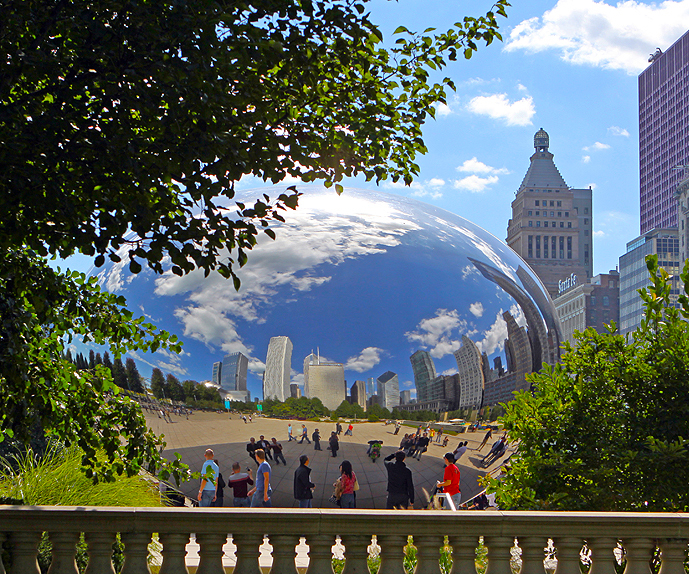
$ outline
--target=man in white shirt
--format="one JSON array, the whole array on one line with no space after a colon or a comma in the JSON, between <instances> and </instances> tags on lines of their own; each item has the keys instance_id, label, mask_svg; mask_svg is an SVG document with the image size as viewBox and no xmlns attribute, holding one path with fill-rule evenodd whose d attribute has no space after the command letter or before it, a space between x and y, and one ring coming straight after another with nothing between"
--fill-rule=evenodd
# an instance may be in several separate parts
<instances>
[{"instance_id":1,"label":"man in white shirt","mask_svg":"<svg viewBox=\"0 0 689 574\"><path fill-rule=\"evenodd\" d=\"M201 473L202 478L198 496L199 506L204 507L210 507L212 502L216 500L217 485L218 481L219 469L217 465L214 461L214 453L212 449L207 449L205 452L206 461L202 464Z\"/></svg>"}]
</instances>

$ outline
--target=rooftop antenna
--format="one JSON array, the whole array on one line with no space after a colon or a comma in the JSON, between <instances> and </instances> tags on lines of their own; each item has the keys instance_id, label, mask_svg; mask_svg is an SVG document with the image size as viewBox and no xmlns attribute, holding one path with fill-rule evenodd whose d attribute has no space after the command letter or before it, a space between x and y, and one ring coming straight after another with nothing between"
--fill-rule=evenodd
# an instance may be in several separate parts
<instances>
[{"instance_id":1,"label":"rooftop antenna","mask_svg":"<svg viewBox=\"0 0 689 574\"><path fill-rule=\"evenodd\" d=\"M317 364L320 365L320 351L318 346L317 349L317 362L318 360Z\"/></svg>"}]
</instances>

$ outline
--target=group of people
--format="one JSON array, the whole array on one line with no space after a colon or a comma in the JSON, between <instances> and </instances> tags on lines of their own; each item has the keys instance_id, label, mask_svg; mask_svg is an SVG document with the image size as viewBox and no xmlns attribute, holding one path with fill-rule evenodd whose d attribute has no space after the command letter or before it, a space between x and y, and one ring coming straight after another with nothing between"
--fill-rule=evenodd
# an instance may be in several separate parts
<instances>
[{"instance_id":1,"label":"group of people","mask_svg":"<svg viewBox=\"0 0 689 574\"><path fill-rule=\"evenodd\" d=\"M281 462L286 466L287 464L283 454L283 447L274 436L270 442L265 439L264 435L260 435L258 443L252 436L246 446L246 449L249 455L257 464L259 464L255 452L260 449L264 452L264 459L266 458L272 461L275 461L276 465Z\"/></svg>"},{"instance_id":2,"label":"group of people","mask_svg":"<svg viewBox=\"0 0 689 574\"><path fill-rule=\"evenodd\" d=\"M424 432L421 434L416 434L412 433L404 435L403 439L401 440L399 448L406 454L404 455L420 460L422 454L427 451L430 440L428 433Z\"/></svg>"}]
</instances>

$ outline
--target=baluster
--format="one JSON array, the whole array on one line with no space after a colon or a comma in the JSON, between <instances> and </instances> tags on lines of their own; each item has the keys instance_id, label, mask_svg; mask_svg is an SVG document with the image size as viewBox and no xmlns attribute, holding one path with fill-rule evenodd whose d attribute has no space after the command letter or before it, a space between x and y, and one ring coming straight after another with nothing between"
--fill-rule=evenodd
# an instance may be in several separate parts
<instances>
[{"instance_id":1,"label":"baluster","mask_svg":"<svg viewBox=\"0 0 689 574\"><path fill-rule=\"evenodd\" d=\"M3 544L6 539L6 536L2 533L0 531L0 549L2 549ZM0 574L6 574L6 573L2 559L0 558Z\"/></svg>"},{"instance_id":2,"label":"baluster","mask_svg":"<svg viewBox=\"0 0 689 574\"><path fill-rule=\"evenodd\" d=\"M273 548L272 554L273 562L271 574L296 574L296 565L295 561L296 553L296 547L299 542L299 535L271 535L270 542Z\"/></svg>"},{"instance_id":3,"label":"baluster","mask_svg":"<svg viewBox=\"0 0 689 574\"><path fill-rule=\"evenodd\" d=\"M625 574L650 574L650 561L654 545L650 538L630 538L623 540L623 545L626 551L627 565L626 564Z\"/></svg>"},{"instance_id":4,"label":"baluster","mask_svg":"<svg viewBox=\"0 0 689 574\"><path fill-rule=\"evenodd\" d=\"M333 537L328 535L315 535L307 537L306 541L309 547L309 565L306 574L333 574L332 563L332 555Z\"/></svg>"},{"instance_id":5,"label":"baluster","mask_svg":"<svg viewBox=\"0 0 689 574\"><path fill-rule=\"evenodd\" d=\"M486 574L512 574L510 564L511 555L510 550L514 544L514 538L510 537L491 537L484 537L484 543L488 549L487 558L487 565Z\"/></svg>"},{"instance_id":6,"label":"baluster","mask_svg":"<svg viewBox=\"0 0 689 574\"><path fill-rule=\"evenodd\" d=\"M615 567L616 561L614 555L613 550L616 545L616 540L612 538L595 538L587 541L587 545L591 551L592 564L588 574L616 574Z\"/></svg>"},{"instance_id":7,"label":"baluster","mask_svg":"<svg viewBox=\"0 0 689 574\"><path fill-rule=\"evenodd\" d=\"M262 574L259 565L260 547L263 542L263 535L255 534L233 533L233 542L236 547L236 554L237 562L233 574Z\"/></svg>"},{"instance_id":8,"label":"baluster","mask_svg":"<svg viewBox=\"0 0 689 574\"><path fill-rule=\"evenodd\" d=\"M200 547L199 552L199 565L197 569L197 574L225 574L223 566L223 552L222 548L227 540L227 534L223 533L197 533L196 540Z\"/></svg>"},{"instance_id":9,"label":"baluster","mask_svg":"<svg viewBox=\"0 0 689 574\"><path fill-rule=\"evenodd\" d=\"M450 545L452 546L452 568L450 574L476 574L476 558L477 538L451 535L449 538Z\"/></svg>"},{"instance_id":10,"label":"baluster","mask_svg":"<svg viewBox=\"0 0 689 574\"><path fill-rule=\"evenodd\" d=\"M11 537L13 548L13 564L11 570L11 574L40 574L40 570L37 559L37 551L41 533L35 532L14 532Z\"/></svg>"},{"instance_id":11,"label":"baluster","mask_svg":"<svg viewBox=\"0 0 689 574\"><path fill-rule=\"evenodd\" d=\"M87 544L88 564L84 574L116 574L112 562L113 545L116 538L115 533L105 532L92 532L84 534Z\"/></svg>"},{"instance_id":12,"label":"baluster","mask_svg":"<svg viewBox=\"0 0 689 574\"><path fill-rule=\"evenodd\" d=\"M125 546L124 555L125 556L121 574L151 574L148 563L148 545L151 541L151 534L143 533L122 533L121 538Z\"/></svg>"},{"instance_id":13,"label":"baluster","mask_svg":"<svg viewBox=\"0 0 689 574\"><path fill-rule=\"evenodd\" d=\"M556 574L581 574L580 566L581 560L580 554L583 546L582 539L570 537L562 537L554 540L557 552L557 565Z\"/></svg>"},{"instance_id":14,"label":"baluster","mask_svg":"<svg viewBox=\"0 0 689 574\"><path fill-rule=\"evenodd\" d=\"M440 574L440 548L443 543L443 537L436 535L414 535L414 545L417 549L416 555L417 559L417 564L414 572L417 574Z\"/></svg>"},{"instance_id":15,"label":"baluster","mask_svg":"<svg viewBox=\"0 0 689 574\"><path fill-rule=\"evenodd\" d=\"M399 535L377 535L377 541L381 549L380 554L381 562L378 574L405 574L403 562L404 560L404 548L407 542L407 536Z\"/></svg>"},{"instance_id":16,"label":"baluster","mask_svg":"<svg viewBox=\"0 0 689 574\"><path fill-rule=\"evenodd\" d=\"M188 574L185 561L186 553L187 555L186 546L189 541L189 534L173 533L160 533L159 540L163 547L162 551L163 561L158 574Z\"/></svg>"},{"instance_id":17,"label":"baluster","mask_svg":"<svg viewBox=\"0 0 689 574\"><path fill-rule=\"evenodd\" d=\"M522 551L522 566L520 574L544 574L544 568L545 548L547 541L544 537L536 536L525 536L518 539L519 546Z\"/></svg>"},{"instance_id":18,"label":"baluster","mask_svg":"<svg viewBox=\"0 0 689 574\"><path fill-rule=\"evenodd\" d=\"M359 535L341 534L340 536L342 543L345 547L345 565L342 574L369 574L368 565L368 547L371 542L371 537Z\"/></svg>"},{"instance_id":19,"label":"baluster","mask_svg":"<svg viewBox=\"0 0 689 574\"><path fill-rule=\"evenodd\" d=\"M52 547L52 558L50 566L48 570L48 574L78 574L78 569L76 563L76 545L79 540L79 533L57 532L50 532L49 537Z\"/></svg>"},{"instance_id":20,"label":"baluster","mask_svg":"<svg viewBox=\"0 0 689 574\"><path fill-rule=\"evenodd\" d=\"M687 540L681 539L660 539L659 544L661 551L661 564L659 574L685 574L684 563L685 553L687 549Z\"/></svg>"}]
</instances>

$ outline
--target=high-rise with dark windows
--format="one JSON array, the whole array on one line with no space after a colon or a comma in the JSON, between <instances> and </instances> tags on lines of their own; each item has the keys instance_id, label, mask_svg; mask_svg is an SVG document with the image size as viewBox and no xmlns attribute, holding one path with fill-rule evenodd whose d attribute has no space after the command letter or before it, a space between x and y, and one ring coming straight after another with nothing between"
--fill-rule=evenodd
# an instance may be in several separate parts
<instances>
[{"instance_id":1,"label":"high-rise with dark windows","mask_svg":"<svg viewBox=\"0 0 689 574\"><path fill-rule=\"evenodd\" d=\"M675 188L685 176L684 170L672 168L689 164L689 31L663 53L659 51L651 57L651 64L638 76L639 122L640 210L640 230L641 236L654 229L664 229L677 227L677 203L674 197Z\"/></svg>"},{"instance_id":2,"label":"high-rise with dark windows","mask_svg":"<svg viewBox=\"0 0 689 574\"><path fill-rule=\"evenodd\" d=\"M248 358L240 352L236 352L225 356L222 363L221 378L221 387L227 391L247 391L247 385Z\"/></svg>"},{"instance_id":3,"label":"high-rise with dark windows","mask_svg":"<svg viewBox=\"0 0 689 574\"><path fill-rule=\"evenodd\" d=\"M432 359L429 353L424 350L417 350L410 358L414 375L417 402L421 402L429 400L429 385L436 377L435 367Z\"/></svg>"}]
</instances>

